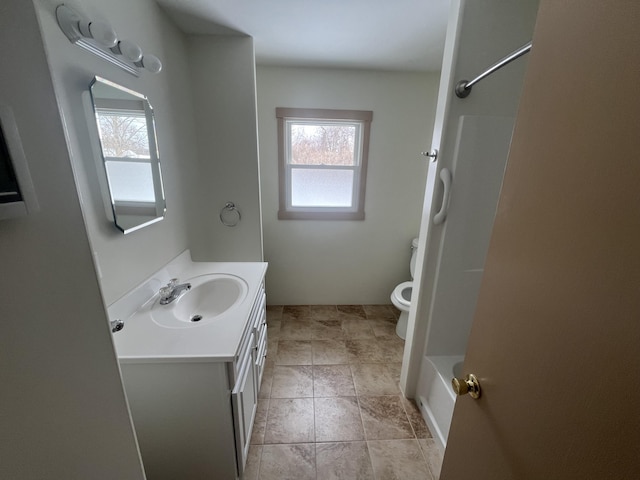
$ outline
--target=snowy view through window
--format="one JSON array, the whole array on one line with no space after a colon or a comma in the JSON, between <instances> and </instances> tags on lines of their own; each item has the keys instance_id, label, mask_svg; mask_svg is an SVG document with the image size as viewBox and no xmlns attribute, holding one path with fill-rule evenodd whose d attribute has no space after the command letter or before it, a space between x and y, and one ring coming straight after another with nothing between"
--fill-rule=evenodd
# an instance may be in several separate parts
<instances>
[{"instance_id":1,"label":"snowy view through window","mask_svg":"<svg viewBox=\"0 0 640 480\"><path fill-rule=\"evenodd\" d=\"M298 123L290 122L290 155L289 162L291 170L291 206L296 207L352 207L354 200L354 179L357 162L356 140L359 133L359 125L351 123Z\"/></svg>"}]
</instances>

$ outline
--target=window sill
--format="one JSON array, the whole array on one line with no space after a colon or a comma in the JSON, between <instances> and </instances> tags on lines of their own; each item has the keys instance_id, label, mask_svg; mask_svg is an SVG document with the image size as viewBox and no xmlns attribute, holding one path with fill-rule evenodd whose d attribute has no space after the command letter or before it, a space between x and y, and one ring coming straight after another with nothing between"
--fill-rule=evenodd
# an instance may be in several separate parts
<instances>
[{"instance_id":1,"label":"window sill","mask_svg":"<svg viewBox=\"0 0 640 480\"><path fill-rule=\"evenodd\" d=\"M340 220L338 221L346 220L353 220L357 221L366 219L364 211L354 212L300 212L284 211L280 210L278 213L278 220Z\"/></svg>"}]
</instances>

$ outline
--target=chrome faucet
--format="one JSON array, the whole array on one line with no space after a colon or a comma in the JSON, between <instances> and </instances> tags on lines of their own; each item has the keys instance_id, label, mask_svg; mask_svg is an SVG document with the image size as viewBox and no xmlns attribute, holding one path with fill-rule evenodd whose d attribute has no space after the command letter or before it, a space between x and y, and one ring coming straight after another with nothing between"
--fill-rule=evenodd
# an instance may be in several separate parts
<instances>
[{"instance_id":1,"label":"chrome faucet","mask_svg":"<svg viewBox=\"0 0 640 480\"><path fill-rule=\"evenodd\" d=\"M169 304L178 298L182 294L192 288L190 283L178 284L178 278L172 278L166 286L162 287L159 291L160 297L160 304L165 305Z\"/></svg>"}]
</instances>

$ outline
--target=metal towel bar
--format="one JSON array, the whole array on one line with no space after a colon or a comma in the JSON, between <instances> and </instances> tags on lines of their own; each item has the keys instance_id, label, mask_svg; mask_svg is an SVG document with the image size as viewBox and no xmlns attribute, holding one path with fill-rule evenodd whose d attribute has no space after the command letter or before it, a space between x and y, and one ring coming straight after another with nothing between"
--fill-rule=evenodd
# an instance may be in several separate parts
<instances>
[{"instance_id":1,"label":"metal towel bar","mask_svg":"<svg viewBox=\"0 0 640 480\"><path fill-rule=\"evenodd\" d=\"M532 46L532 42L529 42L505 57L476 77L470 81L462 80L456 84L455 91L456 95L460 98L465 98L469 95L474 84L485 78L509 63L530 51Z\"/></svg>"}]
</instances>

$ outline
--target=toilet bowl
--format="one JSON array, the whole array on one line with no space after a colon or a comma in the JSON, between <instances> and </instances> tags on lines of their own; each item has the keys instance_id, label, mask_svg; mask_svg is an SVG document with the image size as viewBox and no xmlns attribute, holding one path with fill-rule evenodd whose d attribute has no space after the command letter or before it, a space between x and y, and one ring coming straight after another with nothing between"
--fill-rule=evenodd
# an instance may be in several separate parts
<instances>
[{"instance_id":1,"label":"toilet bowl","mask_svg":"<svg viewBox=\"0 0 640 480\"><path fill-rule=\"evenodd\" d=\"M396 286L391 295L391 301L394 306L399 309L401 313L396 328L396 334L404 340L406 338L406 334L411 298L413 283L412 281L407 281Z\"/></svg>"},{"instance_id":2,"label":"toilet bowl","mask_svg":"<svg viewBox=\"0 0 640 480\"><path fill-rule=\"evenodd\" d=\"M397 285L390 295L391 302L395 307L399 309L401 313L396 328L396 334L404 340L406 338L406 334L409 310L410 310L413 281L407 281ZM412 253L409 271L410 269L411 279L414 275L417 249L418 245L418 239L414 238L411 245Z\"/></svg>"}]
</instances>

